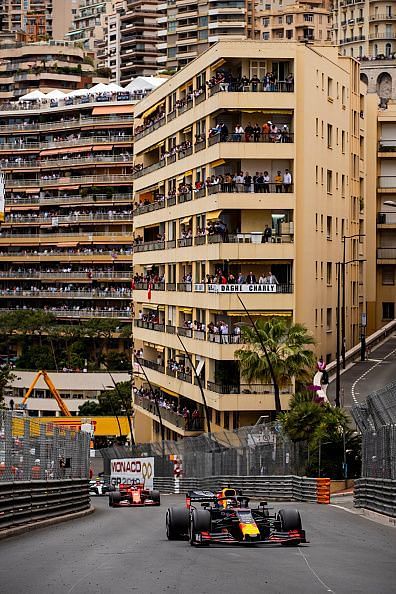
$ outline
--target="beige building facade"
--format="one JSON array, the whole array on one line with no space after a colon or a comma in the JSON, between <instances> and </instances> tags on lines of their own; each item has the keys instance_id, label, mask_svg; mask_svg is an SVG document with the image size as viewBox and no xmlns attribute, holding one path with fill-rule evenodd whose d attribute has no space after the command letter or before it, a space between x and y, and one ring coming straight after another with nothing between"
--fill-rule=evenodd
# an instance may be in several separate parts
<instances>
[{"instance_id":1,"label":"beige building facade","mask_svg":"<svg viewBox=\"0 0 396 594\"><path fill-rule=\"evenodd\" d=\"M300 2L293 0L287 0L284 2L277 2L270 4L267 3L257 4L255 8L255 39L267 41L289 40L306 42L307 41L318 41L322 43L331 39L331 30L330 13L322 0L314 0L310 2Z\"/></svg>"},{"instance_id":2,"label":"beige building facade","mask_svg":"<svg viewBox=\"0 0 396 594\"><path fill-rule=\"evenodd\" d=\"M367 195L375 198L367 202L367 233L370 243L367 244L367 267L368 331L374 331L395 318L396 301L396 160L394 156L396 152L396 101L389 101L387 109L379 109L376 96L372 95L368 97L368 144Z\"/></svg>"},{"instance_id":3,"label":"beige building facade","mask_svg":"<svg viewBox=\"0 0 396 594\"><path fill-rule=\"evenodd\" d=\"M182 407L199 411L201 431L205 426L201 393L191 369L193 364L202 382L214 430L254 423L261 414L273 414L274 400L271 386L249 386L239 372L234 353L241 346L240 327L247 319L237 292L255 319L279 316L305 324L316 340L316 352L330 362L336 354L337 263L343 258L343 238L346 244L346 261L364 258L364 245L356 235L364 232L365 129L363 115L365 99L357 61L339 56L336 47L312 47L292 42L271 43L223 41L203 54L135 107L140 132L135 136L134 289L134 337L136 384L144 382L138 360L152 383ZM363 263L353 262L346 267L346 348L358 343L360 314L365 310ZM158 420L147 400L136 397L137 416L143 416L150 433L145 439L158 438ZM197 430L197 425L187 428L176 412L166 412L167 438L177 438ZM275 73L276 79L267 86L253 81L267 72ZM292 388L288 386L281 393L282 405L286 408ZM189 356L183 350L178 335L182 338ZM244 83L245 76L254 82Z\"/></svg>"},{"instance_id":4,"label":"beige building facade","mask_svg":"<svg viewBox=\"0 0 396 594\"><path fill-rule=\"evenodd\" d=\"M28 33L32 41L36 41L50 39L62 40L69 29L79 6L80 0L2 0L3 7L3 27L13 32L22 31Z\"/></svg>"},{"instance_id":5,"label":"beige building facade","mask_svg":"<svg viewBox=\"0 0 396 594\"><path fill-rule=\"evenodd\" d=\"M169 2L158 2L158 49L160 53L158 60L158 66L172 70L178 70L199 56L211 46L222 39L230 37L236 40L253 38L254 18L254 2L250 0L235 0L228 2L221 0L169 0Z\"/></svg>"}]
</instances>

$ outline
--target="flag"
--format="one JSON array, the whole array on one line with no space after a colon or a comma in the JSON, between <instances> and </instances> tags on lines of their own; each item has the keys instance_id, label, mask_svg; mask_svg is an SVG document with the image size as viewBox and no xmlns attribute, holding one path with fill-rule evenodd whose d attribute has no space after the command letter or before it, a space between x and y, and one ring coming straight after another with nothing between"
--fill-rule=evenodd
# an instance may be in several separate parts
<instances>
[{"instance_id":1,"label":"flag","mask_svg":"<svg viewBox=\"0 0 396 594\"><path fill-rule=\"evenodd\" d=\"M147 296L148 300L151 300L152 285L150 282L148 285L148 291Z\"/></svg>"},{"instance_id":2,"label":"flag","mask_svg":"<svg viewBox=\"0 0 396 594\"><path fill-rule=\"evenodd\" d=\"M135 282L133 278L131 281L131 289L132 291L135 290Z\"/></svg>"}]
</instances>

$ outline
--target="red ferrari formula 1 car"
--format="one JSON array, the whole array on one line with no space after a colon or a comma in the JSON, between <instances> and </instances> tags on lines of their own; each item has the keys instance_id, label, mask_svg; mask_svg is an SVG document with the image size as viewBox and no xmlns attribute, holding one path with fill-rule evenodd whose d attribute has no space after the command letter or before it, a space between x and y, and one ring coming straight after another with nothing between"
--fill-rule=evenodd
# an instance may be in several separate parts
<instances>
[{"instance_id":1,"label":"red ferrari formula 1 car","mask_svg":"<svg viewBox=\"0 0 396 594\"><path fill-rule=\"evenodd\" d=\"M266 502L260 502L257 508L249 507L249 498L243 495L240 491L230 488L225 488L217 494L209 491L194 491L187 494L185 507L172 507L167 510L166 521L166 532L169 540L188 539L191 545L208 545L212 543L243 544L276 544L294 546L306 542L305 532L302 528L300 513L296 510L291 508L282 509L277 513L271 515Z\"/></svg>"},{"instance_id":2,"label":"red ferrari formula 1 car","mask_svg":"<svg viewBox=\"0 0 396 594\"><path fill-rule=\"evenodd\" d=\"M145 489L143 485L120 484L117 491L109 491L109 507L157 506L160 506L160 492L156 490L151 490Z\"/></svg>"}]
</instances>

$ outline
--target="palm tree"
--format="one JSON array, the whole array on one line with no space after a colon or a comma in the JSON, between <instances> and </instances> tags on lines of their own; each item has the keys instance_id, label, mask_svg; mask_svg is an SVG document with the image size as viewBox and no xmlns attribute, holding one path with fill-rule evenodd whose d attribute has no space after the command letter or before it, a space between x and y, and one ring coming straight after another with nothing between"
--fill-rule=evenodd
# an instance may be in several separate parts
<instances>
[{"instance_id":1,"label":"palm tree","mask_svg":"<svg viewBox=\"0 0 396 594\"><path fill-rule=\"evenodd\" d=\"M298 324L290 324L283 318L273 318L269 320L258 319L255 323L255 327L249 326L244 327L242 334L245 345L234 353L240 362L241 373L248 383L259 382L271 382L272 378L270 367L266 356L261 345L261 340L266 349L276 382L274 382L275 408L277 413L281 412L281 406L279 388L289 385L293 376L298 384L309 381L309 371L314 366L315 360L314 353L307 347L314 344L314 338L309 335L305 326Z\"/></svg>"}]
</instances>

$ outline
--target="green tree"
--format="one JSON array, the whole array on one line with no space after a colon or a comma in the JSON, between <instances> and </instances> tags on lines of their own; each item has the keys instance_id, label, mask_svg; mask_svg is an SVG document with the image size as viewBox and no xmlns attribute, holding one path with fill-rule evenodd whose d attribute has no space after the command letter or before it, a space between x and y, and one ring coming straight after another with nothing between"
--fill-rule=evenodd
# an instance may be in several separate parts
<instances>
[{"instance_id":1,"label":"green tree","mask_svg":"<svg viewBox=\"0 0 396 594\"><path fill-rule=\"evenodd\" d=\"M5 390L14 379L16 379L16 376L8 365L0 367L0 409L4 407L4 398Z\"/></svg>"},{"instance_id":2,"label":"green tree","mask_svg":"<svg viewBox=\"0 0 396 594\"><path fill-rule=\"evenodd\" d=\"M274 386L276 412L281 412L281 406L279 389L289 384L293 377L298 385L308 381L315 362L314 352L307 347L314 344L314 338L309 335L305 326L298 324L290 324L283 318L273 318L269 320L260 319L255 323L257 331L251 326L245 325L242 330L244 345L241 349L237 350L235 354L240 363L241 374L249 384L253 383L272 382L272 378L269 365L257 334L259 334L268 354L276 381L276 386Z\"/></svg>"},{"instance_id":3,"label":"green tree","mask_svg":"<svg viewBox=\"0 0 396 594\"><path fill-rule=\"evenodd\" d=\"M116 384L117 388L112 389L112 388L103 390L98 396L98 402L87 402L79 407L79 416L85 416L92 415L101 416L110 415L110 416L123 414L126 410L130 410L131 406L131 381L121 382Z\"/></svg>"}]
</instances>

